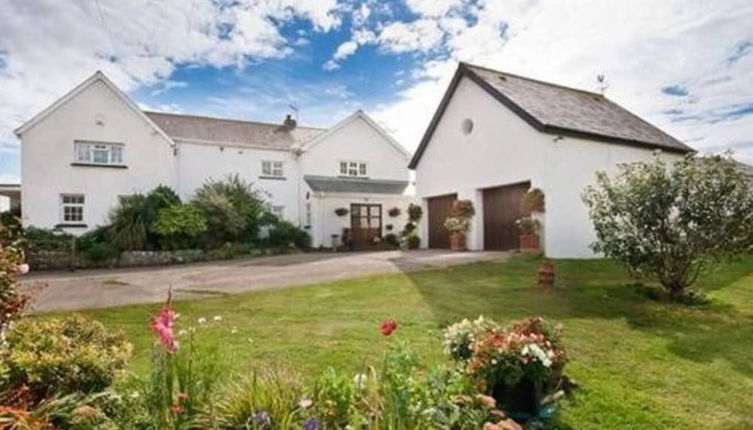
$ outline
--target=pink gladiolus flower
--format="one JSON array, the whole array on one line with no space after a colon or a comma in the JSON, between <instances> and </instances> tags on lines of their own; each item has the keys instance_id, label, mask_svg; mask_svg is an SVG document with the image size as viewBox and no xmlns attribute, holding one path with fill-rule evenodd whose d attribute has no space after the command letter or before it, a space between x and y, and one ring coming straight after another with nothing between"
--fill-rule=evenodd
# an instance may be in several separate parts
<instances>
[{"instance_id":1,"label":"pink gladiolus flower","mask_svg":"<svg viewBox=\"0 0 753 430\"><path fill-rule=\"evenodd\" d=\"M153 332L157 335L158 339L165 349L171 352L176 352L178 345L173 332L173 327L175 319L175 313L171 306L171 292L168 293L168 298L158 315L154 317L150 325Z\"/></svg>"}]
</instances>

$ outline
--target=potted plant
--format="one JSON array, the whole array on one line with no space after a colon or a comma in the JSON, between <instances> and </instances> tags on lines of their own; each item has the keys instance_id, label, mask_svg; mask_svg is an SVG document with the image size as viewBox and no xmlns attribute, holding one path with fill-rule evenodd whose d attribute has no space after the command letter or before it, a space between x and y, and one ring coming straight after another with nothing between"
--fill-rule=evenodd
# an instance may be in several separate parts
<instances>
[{"instance_id":1,"label":"potted plant","mask_svg":"<svg viewBox=\"0 0 753 430\"><path fill-rule=\"evenodd\" d=\"M519 242L521 251L528 252L538 251L540 247L538 232L540 225L539 221L529 216L520 218L516 222L520 233L519 236Z\"/></svg>"},{"instance_id":2,"label":"potted plant","mask_svg":"<svg viewBox=\"0 0 753 430\"><path fill-rule=\"evenodd\" d=\"M421 206L416 204L411 203L408 208L408 217L411 222L416 223L422 218L423 211Z\"/></svg>"},{"instance_id":3,"label":"potted plant","mask_svg":"<svg viewBox=\"0 0 753 430\"><path fill-rule=\"evenodd\" d=\"M450 213L450 216L445 219L444 226L450 233L450 248L454 251L464 251L466 248L466 234L470 229L470 221L475 212L472 202L468 200L454 200Z\"/></svg>"},{"instance_id":4,"label":"potted plant","mask_svg":"<svg viewBox=\"0 0 753 430\"><path fill-rule=\"evenodd\" d=\"M466 248L466 233L469 229L470 225L470 221L457 217L447 217L444 223L444 227L450 232L450 248L454 251L464 251Z\"/></svg>"},{"instance_id":5,"label":"potted plant","mask_svg":"<svg viewBox=\"0 0 753 430\"><path fill-rule=\"evenodd\" d=\"M405 246L410 250L414 250L419 248L420 246L420 237L413 233L412 234L408 234L405 238Z\"/></svg>"},{"instance_id":6,"label":"potted plant","mask_svg":"<svg viewBox=\"0 0 753 430\"><path fill-rule=\"evenodd\" d=\"M401 212L400 208L396 207L394 207L388 210L388 215L391 217L398 217L401 213Z\"/></svg>"}]
</instances>

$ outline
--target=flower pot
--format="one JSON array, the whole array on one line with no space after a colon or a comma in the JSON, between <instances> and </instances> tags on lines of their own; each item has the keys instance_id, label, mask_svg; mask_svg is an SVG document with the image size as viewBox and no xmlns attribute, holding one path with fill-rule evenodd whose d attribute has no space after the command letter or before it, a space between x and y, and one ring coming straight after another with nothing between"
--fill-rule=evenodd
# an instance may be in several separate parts
<instances>
[{"instance_id":1,"label":"flower pot","mask_svg":"<svg viewBox=\"0 0 753 430\"><path fill-rule=\"evenodd\" d=\"M450 235L450 246L451 250L456 251L465 251L466 247L466 237L464 232L460 231L453 231Z\"/></svg>"},{"instance_id":2,"label":"flower pot","mask_svg":"<svg viewBox=\"0 0 753 430\"><path fill-rule=\"evenodd\" d=\"M536 234L521 234L519 236L520 250L523 252L533 252L538 251L540 247L539 236Z\"/></svg>"},{"instance_id":3,"label":"flower pot","mask_svg":"<svg viewBox=\"0 0 753 430\"><path fill-rule=\"evenodd\" d=\"M517 421L524 422L538 415L540 395L539 390L535 384L527 379L523 379L515 385L509 386L503 384L499 384L494 387L492 394L500 407L511 417Z\"/></svg>"},{"instance_id":4,"label":"flower pot","mask_svg":"<svg viewBox=\"0 0 753 430\"><path fill-rule=\"evenodd\" d=\"M554 265L548 261L543 261L539 267L538 272L538 283L540 287L551 288L554 284L555 276Z\"/></svg>"}]
</instances>

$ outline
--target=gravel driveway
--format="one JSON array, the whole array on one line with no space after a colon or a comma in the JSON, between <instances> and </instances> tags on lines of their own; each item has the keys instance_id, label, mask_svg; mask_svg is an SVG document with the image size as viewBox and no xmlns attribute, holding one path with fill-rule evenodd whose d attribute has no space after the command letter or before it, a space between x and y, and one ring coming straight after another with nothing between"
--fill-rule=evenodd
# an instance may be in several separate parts
<instances>
[{"instance_id":1,"label":"gravel driveway","mask_svg":"<svg viewBox=\"0 0 753 430\"><path fill-rule=\"evenodd\" d=\"M478 261L506 259L508 252L472 252L458 253L434 250L409 251L397 251L342 253L308 253L164 267L98 270L90 270L74 272L40 272L24 278L24 286L47 285L34 293L33 311L38 312L99 308L141 303L150 303L164 300L168 287L172 285L176 299L197 298L265 289L307 284L385 273L393 273L468 263Z\"/></svg>"}]
</instances>

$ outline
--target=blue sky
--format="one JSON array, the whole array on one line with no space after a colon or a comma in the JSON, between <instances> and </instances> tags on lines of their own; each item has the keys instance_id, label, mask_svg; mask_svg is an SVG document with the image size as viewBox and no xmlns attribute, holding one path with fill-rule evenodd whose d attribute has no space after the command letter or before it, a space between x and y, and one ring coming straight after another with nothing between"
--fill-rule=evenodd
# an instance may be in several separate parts
<instances>
[{"instance_id":1,"label":"blue sky","mask_svg":"<svg viewBox=\"0 0 753 430\"><path fill-rule=\"evenodd\" d=\"M606 2L595 0L550 1L434 0L155 0L123 1L115 0L4 0L0 13L0 183L19 180L19 143L11 131L100 68L142 108L279 122L296 104L302 124L328 127L358 108L364 109L410 150L414 150L459 60L465 61L595 91L597 74L606 74L609 86L606 95L698 149L707 151L734 150L739 158L753 163L753 23L753 4L748 0L731 0L713 4L701 0Z\"/></svg>"}]
</instances>

